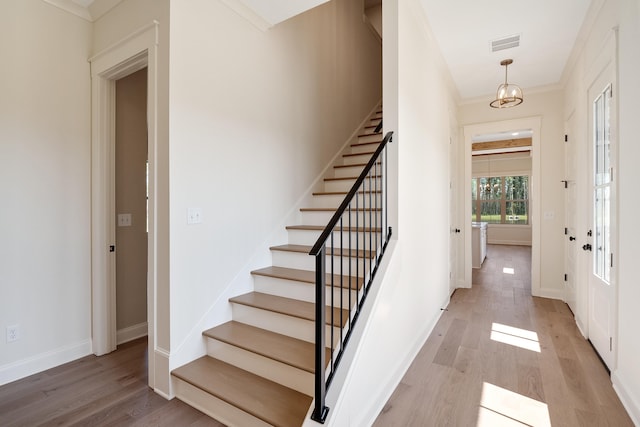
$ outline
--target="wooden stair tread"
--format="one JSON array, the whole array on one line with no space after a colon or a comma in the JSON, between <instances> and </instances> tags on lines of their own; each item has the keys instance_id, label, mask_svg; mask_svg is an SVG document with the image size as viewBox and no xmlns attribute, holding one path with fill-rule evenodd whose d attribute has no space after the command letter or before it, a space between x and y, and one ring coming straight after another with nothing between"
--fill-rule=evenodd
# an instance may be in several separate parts
<instances>
[{"instance_id":1,"label":"wooden stair tread","mask_svg":"<svg viewBox=\"0 0 640 427\"><path fill-rule=\"evenodd\" d=\"M336 177L324 178L324 181L336 181L351 180L355 180L359 177L355 176L357 177ZM381 175L371 175L371 177L376 178L380 178L383 176Z\"/></svg>"},{"instance_id":2,"label":"wooden stair tread","mask_svg":"<svg viewBox=\"0 0 640 427\"><path fill-rule=\"evenodd\" d=\"M341 156L346 157L350 157L366 155L371 155L375 154L375 151L373 151L369 152L355 153L344 154Z\"/></svg>"},{"instance_id":3,"label":"wooden stair tread","mask_svg":"<svg viewBox=\"0 0 640 427\"><path fill-rule=\"evenodd\" d=\"M355 249L347 250L343 250L336 248L326 247L326 254L329 255L341 256L346 257L350 256L353 258L372 258L376 255L374 251L366 250L361 249L356 251ZM269 249L276 250L288 252L305 253L309 253L312 248L311 246L301 245L296 245L286 244L284 245L274 246Z\"/></svg>"},{"instance_id":4,"label":"wooden stair tread","mask_svg":"<svg viewBox=\"0 0 640 427\"><path fill-rule=\"evenodd\" d=\"M356 163L358 164L344 165L333 165L334 169L348 168L353 167L363 167L367 165L367 163ZM381 162L377 162L377 165L381 165Z\"/></svg>"},{"instance_id":5,"label":"wooden stair tread","mask_svg":"<svg viewBox=\"0 0 640 427\"><path fill-rule=\"evenodd\" d=\"M369 144L378 144L383 140L381 139L380 141L361 142L357 142L350 145L353 147L354 146ZM376 133L370 132L372 133L367 133L359 134L358 137L378 136L382 136L382 134L380 133Z\"/></svg>"},{"instance_id":6,"label":"wooden stair tread","mask_svg":"<svg viewBox=\"0 0 640 427\"><path fill-rule=\"evenodd\" d=\"M172 375L274 426L289 427L300 427L303 423L312 401L311 397L208 356L204 356L173 371Z\"/></svg>"},{"instance_id":7,"label":"wooden stair tread","mask_svg":"<svg viewBox=\"0 0 640 427\"><path fill-rule=\"evenodd\" d=\"M325 212L336 211L337 209L338 208L333 208L329 207L329 208L318 207L318 208L313 207L311 208L300 208L301 213L302 212ZM352 208L351 211L365 212L374 211L381 211L381 208Z\"/></svg>"},{"instance_id":8,"label":"wooden stair tread","mask_svg":"<svg viewBox=\"0 0 640 427\"><path fill-rule=\"evenodd\" d=\"M311 321L315 321L315 304L309 302L256 292L251 292L246 294L231 298L229 301L233 303L240 304L302 319ZM348 321L349 313L346 309L333 308L333 326L340 327L344 327ZM331 307L326 307L326 324L332 325Z\"/></svg>"},{"instance_id":9,"label":"wooden stair tread","mask_svg":"<svg viewBox=\"0 0 640 427\"><path fill-rule=\"evenodd\" d=\"M333 192L313 192L312 195L315 196L321 196L340 195L345 195L345 196L349 193L346 191L337 191ZM383 191L379 190L375 190L370 192L374 193L380 193ZM361 191L356 192L359 194L364 193ZM365 192L369 194L369 191Z\"/></svg>"},{"instance_id":10,"label":"wooden stair tread","mask_svg":"<svg viewBox=\"0 0 640 427\"><path fill-rule=\"evenodd\" d=\"M203 332L204 336L223 342L248 351L311 373L315 373L315 345L295 338L234 321L230 321ZM326 349L325 360L330 361L330 349Z\"/></svg>"},{"instance_id":11,"label":"wooden stair tread","mask_svg":"<svg viewBox=\"0 0 640 427\"><path fill-rule=\"evenodd\" d=\"M284 227L288 230L318 231L323 231L327 226L313 225L291 225ZM342 231L349 232L381 232L381 228L361 227L343 227ZM334 229L335 232L339 232L340 229L337 225Z\"/></svg>"},{"instance_id":12,"label":"wooden stair tread","mask_svg":"<svg viewBox=\"0 0 640 427\"><path fill-rule=\"evenodd\" d=\"M295 269L275 266L272 266L252 271L251 274L301 282L315 285L315 271ZM332 283L339 287L342 279L343 286L348 287L349 285L352 290L361 289L364 282L363 278L359 277L340 276L339 274L333 274L333 280L331 274L326 274L326 283L329 287Z\"/></svg>"}]
</instances>

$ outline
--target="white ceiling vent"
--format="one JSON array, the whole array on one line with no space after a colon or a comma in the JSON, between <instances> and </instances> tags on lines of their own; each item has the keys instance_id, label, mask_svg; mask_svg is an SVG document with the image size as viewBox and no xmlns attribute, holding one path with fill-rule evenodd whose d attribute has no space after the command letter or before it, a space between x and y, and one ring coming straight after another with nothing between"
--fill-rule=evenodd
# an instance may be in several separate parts
<instances>
[{"instance_id":1,"label":"white ceiling vent","mask_svg":"<svg viewBox=\"0 0 640 427\"><path fill-rule=\"evenodd\" d=\"M505 37L491 41L491 51L494 52L511 48L518 47L520 44L520 34Z\"/></svg>"}]
</instances>

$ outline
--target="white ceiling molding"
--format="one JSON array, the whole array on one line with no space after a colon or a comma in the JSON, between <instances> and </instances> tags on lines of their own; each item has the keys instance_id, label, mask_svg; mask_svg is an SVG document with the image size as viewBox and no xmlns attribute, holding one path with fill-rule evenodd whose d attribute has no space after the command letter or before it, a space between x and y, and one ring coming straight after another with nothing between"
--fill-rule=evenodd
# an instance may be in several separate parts
<instances>
[{"instance_id":1,"label":"white ceiling molding","mask_svg":"<svg viewBox=\"0 0 640 427\"><path fill-rule=\"evenodd\" d=\"M43 0L43 1L61 9L65 11L75 15L90 22L94 22L89 11L87 8L71 0Z\"/></svg>"},{"instance_id":2,"label":"white ceiling molding","mask_svg":"<svg viewBox=\"0 0 640 427\"><path fill-rule=\"evenodd\" d=\"M124 0L75 0L78 1L83 1L88 3L88 8L94 21L96 21Z\"/></svg>"},{"instance_id":3,"label":"white ceiling molding","mask_svg":"<svg viewBox=\"0 0 640 427\"><path fill-rule=\"evenodd\" d=\"M220 1L239 15L247 20L252 24L263 32L268 30L272 25L261 16L252 9L247 6L240 0L222 0Z\"/></svg>"},{"instance_id":4,"label":"white ceiling molding","mask_svg":"<svg viewBox=\"0 0 640 427\"><path fill-rule=\"evenodd\" d=\"M41 0L90 22L94 22L118 4L124 0Z\"/></svg>"},{"instance_id":5,"label":"white ceiling molding","mask_svg":"<svg viewBox=\"0 0 640 427\"><path fill-rule=\"evenodd\" d=\"M330 0L272 0L268 1L262 0L239 0L270 24L270 26L274 26L284 21L318 6Z\"/></svg>"}]
</instances>

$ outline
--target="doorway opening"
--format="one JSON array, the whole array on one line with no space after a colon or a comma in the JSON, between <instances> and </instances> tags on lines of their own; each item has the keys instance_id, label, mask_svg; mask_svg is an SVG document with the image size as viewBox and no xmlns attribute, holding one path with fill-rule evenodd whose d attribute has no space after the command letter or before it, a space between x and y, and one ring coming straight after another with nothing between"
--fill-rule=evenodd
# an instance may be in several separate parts
<instances>
[{"instance_id":1,"label":"doorway opening","mask_svg":"<svg viewBox=\"0 0 640 427\"><path fill-rule=\"evenodd\" d=\"M147 106L147 69L146 67L116 81L115 130L115 193L116 215L116 313L117 345L148 335L147 312L147 287L148 179Z\"/></svg>"},{"instance_id":2,"label":"doorway opening","mask_svg":"<svg viewBox=\"0 0 640 427\"><path fill-rule=\"evenodd\" d=\"M481 268L493 245L529 248L522 254L531 261L524 268L529 275L523 286L529 289L529 295L539 296L540 284L540 241L538 180L540 161L538 155L540 124L540 117L528 118L464 126L465 141L464 198L461 218L464 218L464 287L471 287L477 270ZM503 274L513 274L510 268L504 267L510 270ZM495 250L496 254L503 251Z\"/></svg>"},{"instance_id":3,"label":"doorway opening","mask_svg":"<svg viewBox=\"0 0 640 427\"><path fill-rule=\"evenodd\" d=\"M497 133L475 135L472 139L471 215L472 231L472 284L478 284L486 281L482 278L490 268L485 266L486 257L501 256L504 265L501 271L493 272L500 277L492 277L493 281L501 281L502 274L510 282L515 282L531 296L531 252L532 238L530 216L530 185L532 173L532 129L521 129ZM508 254L519 254L513 257Z\"/></svg>"},{"instance_id":4,"label":"doorway opening","mask_svg":"<svg viewBox=\"0 0 640 427\"><path fill-rule=\"evenodd\" d=\"M169 394L168 353L158 346L158 337L166 337L167 330L158 331L158 322L156 317L158 301L158 253L156 212L158 185L157 153L158 149L158 106L157 95L158 73L158 23L154 21L103 51L90 58L92 78L92 185L92 298L91 302L92 318L92 349L94 354L99 356L115 350L117 345L116 284L116 227L118 219L116 213L116 82L121 79L147 67L145 124L147 131L147 158L149 162L148 187L148 224L146 265L146 320L148 340L148 376L149 386L162 393ZM137 221L137 215L131 218L132 224Z\"/></svg>"}]
</instances>

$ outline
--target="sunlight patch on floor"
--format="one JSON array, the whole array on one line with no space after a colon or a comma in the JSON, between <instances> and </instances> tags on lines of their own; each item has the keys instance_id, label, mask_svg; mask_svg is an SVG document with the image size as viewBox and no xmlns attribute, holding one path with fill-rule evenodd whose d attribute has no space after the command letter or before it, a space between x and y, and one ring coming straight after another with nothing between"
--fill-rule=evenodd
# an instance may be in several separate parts
<instances>
[{"instance_id":1,"label":"sunlight patch on floor","mask_svg":"<svg viewBox=\"0 0 640 427\"><path fill-rule=\"evenodd\" d=\"M477 427L516 426L550 427L551 425L548 408L546 404L522 395L486 382L484 382L478 416Z\"/></svg>"},{"instance_id":2,"label":"sunlight patch on floor","mask_svg":"<svg viewBox=\"0 0 640 427\"><path fill-rule=\"evenodd\" d=\"M503 273L506 274L514 275L515 273L515 272L514 268L506 267L503 268Z\"/></svg>"},{"instance_id":3,"label":"sunlight patch on floor","mask_svg":"<svg viewBox=\"0 0 640 427\"><path fill-rule=\"evenodd\" d=\"M540 353L541 351L537 333L532 331L513 327L493 322L490 338L495 341L533 351Z\"/></svg>"}]
</instances>

